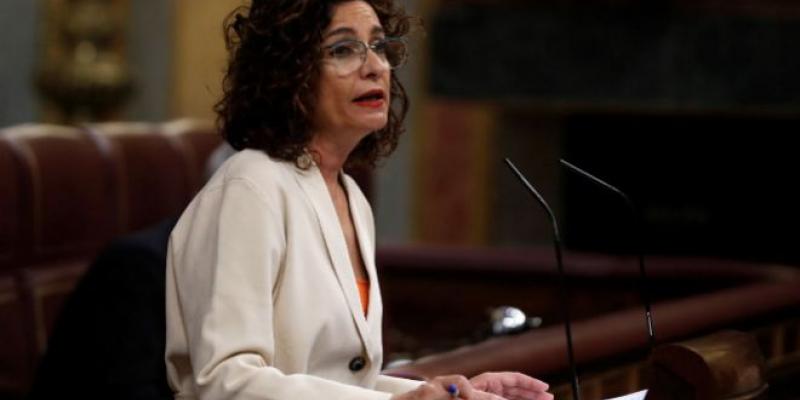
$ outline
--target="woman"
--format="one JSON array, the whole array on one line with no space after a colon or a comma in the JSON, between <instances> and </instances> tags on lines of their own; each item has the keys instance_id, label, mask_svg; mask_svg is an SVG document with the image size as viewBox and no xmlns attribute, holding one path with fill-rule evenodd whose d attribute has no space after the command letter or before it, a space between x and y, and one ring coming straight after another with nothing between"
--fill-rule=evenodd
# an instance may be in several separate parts
<instances>
[{"instance_id":1,"label":"woman","mask_svg":"<svg viewBox=\"0 0 800 400\"><path fill-rule=\"evenodd\" d=\"M232 53L223 97L217 107L224 136L240 152L227 160L187 208L171 235L167 269L167 362L169 381L178 398L231 399L356 399L429 400L454 398L473 399L547 399L546 384L518 373L485 374L469 380L458 376L439 377L425 383L380 375L382 309L374 262L374 229L370 206L354 182L341 171L345 165L372 165L395 148L407 104L404 90L390 70L403 64L406 49L400 38L409 31L409 20L389 1L254 0L248 13L236 12L228 24L228 46Z\"/></svg>"}]
</instances>

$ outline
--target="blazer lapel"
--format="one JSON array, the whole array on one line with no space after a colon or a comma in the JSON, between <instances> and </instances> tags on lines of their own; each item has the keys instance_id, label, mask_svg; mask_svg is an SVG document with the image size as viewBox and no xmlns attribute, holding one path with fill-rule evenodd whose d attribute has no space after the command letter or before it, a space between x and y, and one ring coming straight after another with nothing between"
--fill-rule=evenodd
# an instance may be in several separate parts
<instances>
[{"instance_id":1,"label":"blazer lapel","mask_svg":"<svg viewBox=\"0 0 800 400\"><path fill-rule=\"evenodd\" d=\"M381 327L382 319L381 320L382 304L379 283L376 270L375 259L374 227L369 225L370 222L364 220L364 214L366 213L355 199L355 194L361 191L350 177L345 176L344 182L347 190L351 216L358 240L359 247L364 265L368 274L370 284L369 297L369 303L367 313L367 322L371 332L378 332Z\"/></svg>"},{"instance_id":2,"label":"blazer lapel","mask_svg":"<svg viewBox=\"0 0 800 400\"><path fill-rule=\"evenodd\" d=\"M340 287L346 299L352 317L370 360L374 357L373 345L371 342L367 323L362 311L355 279L348 253L347 245L342 231L340 223L329 192L322 176L318 168L313 166L308 170L297 169L297 179L313 207L316 213L321 232Z\"/></svg>"}]
</instances>

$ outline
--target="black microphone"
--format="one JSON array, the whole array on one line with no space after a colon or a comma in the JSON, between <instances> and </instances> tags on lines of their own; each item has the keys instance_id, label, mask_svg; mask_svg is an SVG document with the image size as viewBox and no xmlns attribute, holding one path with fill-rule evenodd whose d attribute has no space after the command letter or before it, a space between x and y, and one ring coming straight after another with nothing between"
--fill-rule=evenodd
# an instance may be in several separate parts
<instances>
[{"instance_id":1,"label":"black microphone","mask_svg":"<svg viewBox=\"0 0 800 400\"><path fill-rule=\"evenodd\" d=\"M550 218L553 235L554 246L560 283L560 293L566 338L567 346L568 360L571 372L571 380L573 400L581 400L580 393L578 376L574 356L571 323L568 301L568 289L566 283L566 278L563 265L561 240L557 220L549 205L540 194L529 182L525 177L507 157L504 161L521 182L544 209Z\"/></svg>"},{"instance_id":2,"label":"black microphone","mask_svg":"<svg viewBox=\"0 0 800 400\"><path fill-rule=\"evenodd\" d=\"M645 315L650 351L655 347L655 334L650 301L648 296L649 288L644 259L642 240L643 234L643 230L641 220L641 215L638 209L631 200L623 191L586 171L570 163L563 159L560 159L560 163L568 169L589 180L604 189L616 194L622 198L630 212L632 217L634 227L633 232L635 237L634 240L638 257L640 277L640 296L645 309Z\"/></svg>"}]
</instances>

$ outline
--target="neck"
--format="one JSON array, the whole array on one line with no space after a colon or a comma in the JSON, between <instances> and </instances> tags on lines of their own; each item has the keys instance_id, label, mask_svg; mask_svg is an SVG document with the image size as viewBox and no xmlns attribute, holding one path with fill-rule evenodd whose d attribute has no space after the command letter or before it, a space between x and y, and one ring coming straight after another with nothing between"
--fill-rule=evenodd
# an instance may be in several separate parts
<instances>
[{"instance_id":1,"label":"neck","mask_svg":"<svg viewBox=\"0 0 800 400\"><path fill-rule=\"evenodd\" d=\"M328 185L333 185L338 184L338 174L343 168L351 152L359 142L347 139L355 136L360 139L364 135L343 135L332 133L317 132L313 135L309 147L313 154L318 167L324 179Z\"/></svg>"}]
</instances>

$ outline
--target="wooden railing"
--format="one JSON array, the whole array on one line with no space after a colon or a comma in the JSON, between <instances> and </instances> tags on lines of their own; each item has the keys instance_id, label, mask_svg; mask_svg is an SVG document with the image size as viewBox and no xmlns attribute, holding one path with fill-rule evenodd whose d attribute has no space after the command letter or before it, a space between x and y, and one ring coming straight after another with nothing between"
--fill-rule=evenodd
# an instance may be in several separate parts
<instances>
[{"instance_id":1,"label":"wooden railing","mask_svg":"<svg viewBox=\"0 0 800 400\"><path fill-rule=\"evenodd\" d=\"M771 371L797 367L800 356L800 339L797 334L800 323L800 280L761 282L659 303L653 306L659 343L666 343L704 335L726 328L736 328L752 332L758 337ZM514 370L548 379L553 383L557 398L568 398L566 347L563 328L557 324L514 336L498 338L417 359L413 363L388 370L392 374L422 378L455 373L471 376L484 371L499 370ZM634 391L645 387L643 370L648 354L646 333L641 309L637 307L578 321L573 326L574 346L580 373L583 378L582 391L584 400L597 399Z\"/></svg>"}]
</instances>

